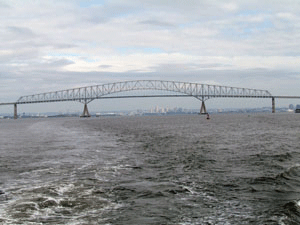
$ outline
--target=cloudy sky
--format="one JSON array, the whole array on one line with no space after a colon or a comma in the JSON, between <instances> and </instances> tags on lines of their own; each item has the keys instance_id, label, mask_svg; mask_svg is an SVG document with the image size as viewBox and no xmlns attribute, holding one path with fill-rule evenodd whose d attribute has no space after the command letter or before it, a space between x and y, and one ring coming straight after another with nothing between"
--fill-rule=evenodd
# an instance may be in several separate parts
<instances>
[{"instance_id":1,"label":"cloudy sky","mask_svg":"<svg viewBox=\"0 0 300 225\"><path fill-rule=\"evenodd\" d=\"M110 82L140 79L155 79L207 83L249 88L267 89L274 95L300 95L300 0L234 0L230 1L214 0L92 0L88 1L74 0L0 0L0 102L8 102L17 100L19 96Z\"/></svg>"}]
</instances>

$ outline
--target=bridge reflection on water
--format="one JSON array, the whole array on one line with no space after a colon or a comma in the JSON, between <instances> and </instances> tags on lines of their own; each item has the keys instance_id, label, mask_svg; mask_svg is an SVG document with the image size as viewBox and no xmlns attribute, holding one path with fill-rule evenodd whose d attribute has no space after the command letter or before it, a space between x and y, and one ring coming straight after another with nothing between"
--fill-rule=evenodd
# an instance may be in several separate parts
<instances>
[{"instance_id":1,"label":"bridge reflection on water","mask_svg":"<svg viewBox=\"0 0 300 225\"><path fill-rule=\"evenodd\" d=\"M17 105L20 104L46 103L47 102L76 101L80 102L84 104L84 108L82 116L86 117L90 116L88 109L87 104L94 100L98 99L121 98L134 98L157 97L194 97L201 101L200 114L205 114L207 113L205 105L205 101L211 98L268 98L272 99L272 113L275 113L275 98L300 98L300 96L273 96L269 91L265 90L254 89L233 87L185 82L168 81L158 80L135 80L129 81L111 83L63 90L22 96L15 102L0 103L0 105L14 105L14 118L17 119Z\"/></svg>"}]
</instances>

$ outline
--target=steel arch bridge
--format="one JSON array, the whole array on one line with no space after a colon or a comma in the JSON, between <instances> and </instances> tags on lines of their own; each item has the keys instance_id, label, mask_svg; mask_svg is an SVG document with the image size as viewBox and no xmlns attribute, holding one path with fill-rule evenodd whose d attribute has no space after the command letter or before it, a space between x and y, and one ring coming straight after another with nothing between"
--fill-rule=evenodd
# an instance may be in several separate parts
<instances>
[{"instance_id":1,"label":"steel arch bridge","mask_svg":"<svg viewBox=\"0 0 300 225\"><path fill-rule=\"evenodd\" d=\"M204 102L209 99L218 97L227 98L273 98L270 92L266 90L233 87L216 85L212 85L196 83L171 81L155 80L134 80L132 81L128 81L111 83L63 90L30 95L20 97L15 104L20 104L39 103L65 101L78 101L84 104L83 116L89 116L87 104L96 99L111 98L122 98L145 97L194 97L202 101L200 113L205 114L206 110ZM124 94L131 91L164 91L164 94L145 93L142 95L134 94L132 95ZM116 96L115 93L123 93Z\"/></svg>"}]
</instances>

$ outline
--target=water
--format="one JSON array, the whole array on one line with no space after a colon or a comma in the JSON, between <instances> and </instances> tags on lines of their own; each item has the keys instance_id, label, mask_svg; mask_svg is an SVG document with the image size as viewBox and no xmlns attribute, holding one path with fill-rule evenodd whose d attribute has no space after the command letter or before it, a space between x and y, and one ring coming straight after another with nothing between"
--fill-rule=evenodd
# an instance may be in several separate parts
<instances>
[{"instance_id":1,"label":"water","mask_svg":"<svg viewBox=\"0 0 300 225\"><path fill-rule=\"evenodd\" d=\"M241 115L213 115L211 121L202 116L195 115L183 116L141 117L107 117L87 119L72 118L0 120L0 224L120 224L274 224L291 225L300 223L300 116L296 114L269 114Z\"/></svg>"}]
</instances>

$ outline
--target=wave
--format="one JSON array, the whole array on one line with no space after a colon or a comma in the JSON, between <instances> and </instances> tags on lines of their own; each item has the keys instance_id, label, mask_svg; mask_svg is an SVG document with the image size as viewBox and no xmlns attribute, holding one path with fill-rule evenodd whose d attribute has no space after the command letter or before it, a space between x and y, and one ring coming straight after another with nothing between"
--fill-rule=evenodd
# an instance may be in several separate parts
<instances>
[{"instance_id":1,"label":"wave","mask_svg":"<svg viewBox=\"0 0 300 225\"><path fill-rule=\"evenodd\" d=\"M300 202L298 201L287 202L283 207L284 209L284 213L285 213L287 217L283 219L282 218L282 223L286 225L291 225L300 224Z\"/></svg>"},{"instance_id":2,"label":"wave","mask_svg":"<svg viewBox=\"0 0 300 225\"><path fill-rule=\"evenodd\" d=\"M270 207L274 214L280 214L278 223L284 225L291 225L300 224L300 164L295 164L297 165L292 166L280 173L274 177L261 177L254 179L251 183L251 192L256 192L259 197L262 193L269 197Z\"/></svg>"}]
</instances>

